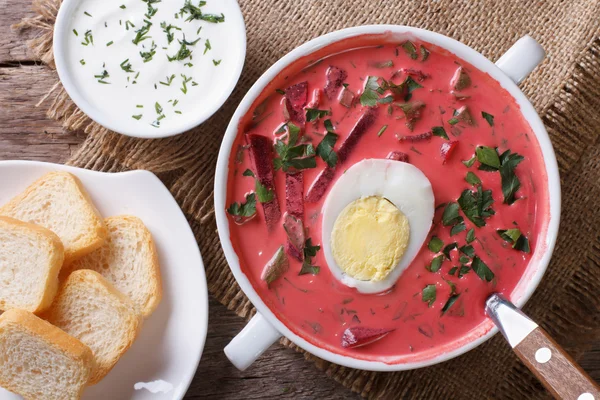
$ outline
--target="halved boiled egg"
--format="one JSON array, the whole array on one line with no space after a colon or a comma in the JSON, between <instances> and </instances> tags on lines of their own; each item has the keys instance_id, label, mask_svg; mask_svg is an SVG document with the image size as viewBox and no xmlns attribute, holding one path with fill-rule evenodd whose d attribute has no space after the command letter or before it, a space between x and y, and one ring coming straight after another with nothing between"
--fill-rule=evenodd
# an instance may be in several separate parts
<instances>
[{"instance_id":1,"label":"halved boiled egg","mask_svg":"<svg viewBox=\"0 0 600 400\"><path fill-rule=\"evenodd\" d=\"M434 215L434 196L431 184L423 172L412 164L386 159L367 159L359 162L351 167L339 178L330 191L324 205L322 225L322 242L324 253L328 266L335 278L347 286L352 287L363 293L376 293L384 291L392 287L420 250L429 233Z\"/></svg>"}]
</instances>

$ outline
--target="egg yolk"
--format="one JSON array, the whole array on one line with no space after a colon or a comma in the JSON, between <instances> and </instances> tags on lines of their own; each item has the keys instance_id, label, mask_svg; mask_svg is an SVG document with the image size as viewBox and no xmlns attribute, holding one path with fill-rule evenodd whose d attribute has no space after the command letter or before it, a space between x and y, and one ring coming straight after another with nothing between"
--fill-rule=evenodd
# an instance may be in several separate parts
<instances>
[{"instance_id":1,"label":"egg yolk","mask_svg":"<svg viewBox=\"0 0 600 400\"><path fill-rule=\"evenodd\" d=\"M355 200L344 208L335 221L331 237L331 246L333 257L341 270L355 279L375 282L383 280L398 264L405 252L409 241L410 229L407 217L390 201L380 196L370 196Z\"/></svg>"}]
</instances>

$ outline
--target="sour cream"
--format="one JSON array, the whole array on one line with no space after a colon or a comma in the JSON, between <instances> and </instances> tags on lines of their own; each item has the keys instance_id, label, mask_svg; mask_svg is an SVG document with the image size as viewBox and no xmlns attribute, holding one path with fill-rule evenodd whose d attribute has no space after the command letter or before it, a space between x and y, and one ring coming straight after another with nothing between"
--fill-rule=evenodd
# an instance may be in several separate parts
<instances>
[{"instance_id":1,"label":"sour cream","mask_svg":"<svg viewBox=\"0 0 600 400\"><path fill-rule=\"evenodd\" d=\"M210 108L213 112L224 102L234 85L223 77L239 76L239 55L245 45L239 36L230 33L239 31L237 14L229 21L227 11L232 9L228 2L210 1L200 7L198 1L172 0L156 1L132 0L104 1L100 0L83 0L72 13L65 49L65 58L74 84L80 94L94 110L90 115L94 119L94 113L101 113L113 121L118 121L118 130L111 124L110 128L142 137L162 136L159 131L185 130L194 126L199 114ZM211 21L193 18L193 13L198 11Z\"/></svg>"}]
</instances>

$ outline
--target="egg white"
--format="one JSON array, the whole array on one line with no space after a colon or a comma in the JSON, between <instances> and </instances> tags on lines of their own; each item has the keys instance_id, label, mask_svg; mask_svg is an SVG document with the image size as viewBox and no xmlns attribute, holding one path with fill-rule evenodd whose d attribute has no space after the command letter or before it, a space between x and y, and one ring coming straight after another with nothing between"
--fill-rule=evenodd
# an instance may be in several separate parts
<instances>
[{"instance_id":1,"label":"egg white","mask_svg":"<svg viewBox=\"0 0 600 400\"><path fill-rule=\"evenodd\" d=\"M324 254L329 268L335 278L347 286L355 288L362 293L377 293L385 291L393 286L418 253L427 238L433 220L435 208L435 200L431 184L422 171L413 165L408 163L386 159L367 159L354 164L337 180L327 196L323 209L322 230L322 242ZM403 256L395 267L384 280L376 282L358 280L348 275L338 266L332 253L331 244L331 236L335 222L339 215L346 206L357 199L369 196L380 196L389 200L407 217L410 228L410 235L408 245Z\"/></svg>"}]
</instances>

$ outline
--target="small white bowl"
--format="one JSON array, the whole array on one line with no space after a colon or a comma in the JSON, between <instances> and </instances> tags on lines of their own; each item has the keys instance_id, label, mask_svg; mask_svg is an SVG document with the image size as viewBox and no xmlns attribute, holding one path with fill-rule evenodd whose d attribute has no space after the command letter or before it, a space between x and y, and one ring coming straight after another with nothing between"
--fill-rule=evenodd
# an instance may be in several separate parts
<instances>
[{"instance_id":1,"label":"small white bowl","mask_svg":"<svg viewBox=\"0 0 600 400\"><path fill-rule=\"evenodd\" d=\"M549 219L546 231L540 236L538 244L526 271L511 295L511 299L518 307L522 307L537 287L549 263L558 233L561 199L559 172L552 144L540 118L531 104L517 86L542 60L545 54L540 45L529 36L522 37L495 64L470 47L446 36L434 32L406 26L388 25L369 25L340 30L316 38L291 51L265 72L252 87L241 102L231 120L223 140L217 164L215 180L215 208L218 231L225 256L238 284L256 308L257 313L244 329L225 349L226 355L238 369L246 369L266 350L283 335L303 349L327 361L352 368L376 371L393 371L414 369L436 364L458 356L482 344L498 331L491 320L487 319L467 335L436 350L435 354L418 360L392 364L379 361L367 361L335 353L313 344L294 333L269 309L241 269L238 256L233 248L229 232L229 221L225 211L229 161L233 143L238 133L238 126L241 118L248 113L254 101L277 75L288 66L298 60L334 43L363 35L379 35L388 42L398 43L409 38L416 38L445 49L491 76L513 97L538 140L543 156L548 179Z\"/></svg>"},{"instance_id":2,"label":"small white bowl","mask_svg":"<svg viewBox=\"0 0 600 400\"><path fill-rule=\"evenodd\" d=\"M72 23L81 0L63 0L55 23L53 44L56 69L62 84L70 97L81 110L94 121L110 130L129 136L143 138L162 138L177 135L189 130L201 124L214 114L221 107L231 94L239 79L244 63L246 52L246 36L245 25L241 11L236 0L212 0L209 5L215 4L225 16L225 22L217 24L219 29L219 34L227 37L222 41L227 44L227 61L229 65L225 69L223 64L219 67L223 73L218 76L219 85L211 85L210 103L191 105L193 117L182 118L180 123L168 125L163 125L159 128L154 128L141 121L138 126L130 122L131 114L117 116L99 107L85 95L73 72L73 68L82 67L78 62L69 61L69 35L73 36ZM105 46L105 43L100 43L96 40L95 46ZM83 40L83 34L79 33L78 38ZM135 103L131 107L135 109Z\"/></svg>"}]
</instances>

